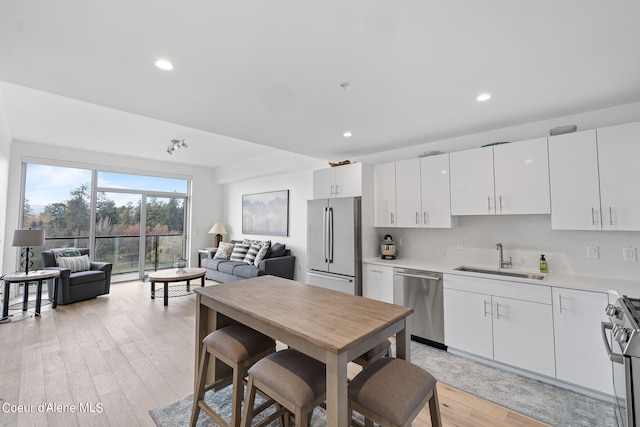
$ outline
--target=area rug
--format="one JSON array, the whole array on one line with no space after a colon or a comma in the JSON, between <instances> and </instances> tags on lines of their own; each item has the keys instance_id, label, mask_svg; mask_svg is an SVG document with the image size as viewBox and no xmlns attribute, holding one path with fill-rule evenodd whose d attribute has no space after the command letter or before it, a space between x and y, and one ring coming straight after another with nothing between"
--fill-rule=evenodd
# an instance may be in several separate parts
<instances>
[{"instance_id":1,"label":"area rug","mask_svg":"<svg viewBox=\"0 0 640 427\"><path fill-rule=\"evenodd\" d=\"M519 375L508 372L412 341L412 362L432 373L439 381L554 426L618 427L612 404ZM159 427L170 427L188 425L192 406L192 394L180 400L151 410L150 415ZM208 392L204 399L225 418L230 420L231 400L231 387L216 392ZM323 409L319 408L314 411L311 426L322 427L327 424ZM201 413L197 427L216 427L215 423Z\"/></svg>"}]
</instances>

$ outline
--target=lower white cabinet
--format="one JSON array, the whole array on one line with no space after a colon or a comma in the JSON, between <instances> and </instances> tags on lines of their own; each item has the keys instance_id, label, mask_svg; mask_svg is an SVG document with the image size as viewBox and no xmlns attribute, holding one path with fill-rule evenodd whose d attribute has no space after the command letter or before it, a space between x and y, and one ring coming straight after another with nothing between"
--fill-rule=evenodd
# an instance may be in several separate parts
<instances>
[{"instance_id":1,"label":"lower white cabinet","mask_svg":"<svg viewBox=\"0 0 640 427\"><path fill-rule=\"evenodd\" d=\"M389 303L393 303L393 267L371 264L364 264L363 273L363 296L369 298Z\"/></svg>"},{"instance_id":2,"label":"lower white cabinet","mask_svg":"<svg viewBox=\"0 0 640 427\"><path fill-rule=\"evenodd\" d=\"M454 275L444 275L445 342L448 346L516 367L552 377L555 377L555 370L551 292L549 287L516 282Z\"/></svg>"},{"instance_id":3,"label":"lower white cabinet","mask_svg":"<svg viewBox=\"0 0 640 427\"><path fill-rule=\"evenodd\" d=\"M555 342L557 378L565 381L609 394L613 394L611 364L605 351L601 336L601 321L610 321L604 309L608 303L608 295L603 293L560 288L553 288L553 309L555 329Z\"/></svg>"}]
</instances>

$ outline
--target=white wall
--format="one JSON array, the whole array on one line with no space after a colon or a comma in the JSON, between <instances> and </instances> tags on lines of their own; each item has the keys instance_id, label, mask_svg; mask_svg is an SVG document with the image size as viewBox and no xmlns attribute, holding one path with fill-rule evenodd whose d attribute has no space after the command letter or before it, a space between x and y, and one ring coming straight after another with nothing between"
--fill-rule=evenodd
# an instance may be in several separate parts
<instances>
[{"instance_id":1,"label":"white wall","mask_svg":"<svg viewBox=\"0 0 640 427\"><path fill-rule=\"evenodd\" d=\"M566 274L635 280L640 280L640 261L623 261L621 248L631 246L640 249L640 232L604 231L552 231L550 215L503 215L501 216L468 216L458 217L458 227L451 229L405 229L383 228L377 229L380 239L385 234L391 234L399 246L399 258L415 258L452 267L463 265L498 266L498 252L495 245L499 242L503 244L505 258L512 256L515 270L538 271L538 262L541 254L545 254L548 264L548 272ZM599 246L600 255L598 259L588 259L586 246ZM462 241L464 249L457 249L458 241Z\"/></svg>"},{"instance_id":2,"label":"white wall","mask_svg":"<svg viewBox=\"0 0 640 427\"><path fill-rule=\"evenodd\" d=\"M0 91L0 207L7 207L7 197L9 173L9 168L11 141L4 106L4 102ZM4 230L0 235L0 275L5 271L3 265L5 242L11 245L12 235L8 238L5 226L6 222L6 208L0 208L0 230Z\"/></svg>"},{"instance_id":3,"label":"white wall","mask_svg":"<svg viewBox=\"0 0 640 427\"><path fill-rule=\"evenodd\" d=\"M289 172L227 184L224 187L224 224L229 234L224 237L224 241L247 238L259 240L269 240L284 243L288 249L292 249L292 254L296 256L296 267L294 279L304 281L306 276L306 250L307 246L306 225L306 202L313 197L313 187L312 170ZM289 190L289 235L285 237L281 236L247 235L242 235L242 195L280 190Z\"/></svg>"},{"instance_id":4,"label":"white wall","mask_svg":"<svg viewBox=\"0 0 640 427\"><path fill-rule=\"evenodd\" d=\"M117 172L149 174L178 175L192 178L192 209L190 213L190 229L188 233L190 240L189 258L191 265L197 265L198 248L212 246L213 238L208 232L212 225L223 217L222 208L222 187L215 183L213 169L140 159L118 154L108 155L89 151L75 150L47 145L21 141L12 141L10 155L9 182L17 184L8 186L4 251L4 265L12 271L16 262L16 250L10 246L9 236L15 228L19 227L20 197L20 187L22 163L25 158L68 162ZM2 174L0 171L0 197L7 186L2 184ZM1 212L0 221L5 213ZM0 163L3 155L0 154ZM4 143L0 140L0 146Z\"/></svg>"}]
</instances>

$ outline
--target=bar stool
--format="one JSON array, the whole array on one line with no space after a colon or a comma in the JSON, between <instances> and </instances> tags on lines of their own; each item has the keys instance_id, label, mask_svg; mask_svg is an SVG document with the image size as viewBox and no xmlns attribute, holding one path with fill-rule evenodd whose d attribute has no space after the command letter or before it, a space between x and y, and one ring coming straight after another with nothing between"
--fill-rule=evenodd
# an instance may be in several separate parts
<instances>
[{"instance_id":1,"label":"bar stool","mask_svg":"<svg viewBox=\"0 0 640 427\"><path fill-rule=\"evenodd\" d=\"M370 364L377 360L382 358L391 356L391 345L390 340L386 339L367 352L361 355L357 358L353 360L353 362L363 367L366 367Z\"/></svg>"},{"instance_id":2,"label":"bar stool","mask_svg":"<svg viewBox=\"0 0 640 427\"><path fill-rule=\"evenodd\" d=\"M276 412L260 422L259 426L263 426L284 414L287 419L285 425L288 425L289 412L295 416L295 427L308 426L311 412L326 399L326 365L294 349L285 349L269 355L254 364L248 371L248 383L242 422L243 427L250 427L254 414L254 404L256 391L272 399L285 408L279 408Z\"/></svg>"},{"instance_id":3,"label":"bar stool","mask_svg":"<svg viewBox=\"0 0 640 427\"><path fill-rule=\"evenodd\" d=\"M409 426L428 401L429 405L432 427L442 427L436 387L437 380L429 373L423 369L403 359L387 357L377 360L365 368L349 383L348 390L350 413L356 411L365 417L365 426L371 426L373 421L382 427L399 426Z\"/></svg>"},{"instance_id":4,"label":"bar stool","mask_svg":"<svg viewBox=\"0 0 640 427\"><path fill-rule=\"evenodd\" d=\"M257 361L270 354L275 352L275 340L243 325L230 325L217 330L207 335L203 340L204 345L201 356L201 361L194 393L194 399L190 423L190 427L195 427L201 409L205 411L215 422L222 426L229 427L239 427L241 419L241 408L244 391L244 379L247 369ZM218 390L233 383L232 410L231 424L227 422L204 401L205 392L212 389ZM206 384L206 377L211 356L225 363L216 372L216 382L208 386Z\"/></svg>"}]
</instances>

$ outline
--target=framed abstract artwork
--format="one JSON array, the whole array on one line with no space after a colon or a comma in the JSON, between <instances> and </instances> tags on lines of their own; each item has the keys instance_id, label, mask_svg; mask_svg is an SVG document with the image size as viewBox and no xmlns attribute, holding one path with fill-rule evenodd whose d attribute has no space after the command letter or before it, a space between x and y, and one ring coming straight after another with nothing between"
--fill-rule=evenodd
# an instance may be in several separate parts
<instances>
[{"instance_id":1,"label":"framed abstract artwork","mask_svg":"<svg viewBox=\"0 0 640 427\"><path fill-rule=\"evenodd\" d=\"M252 194L242 195L242 230L243 234L273 235L276 236L288 236L288 206L289 190L276 191Z\"/></svg>"}]
</instances>

